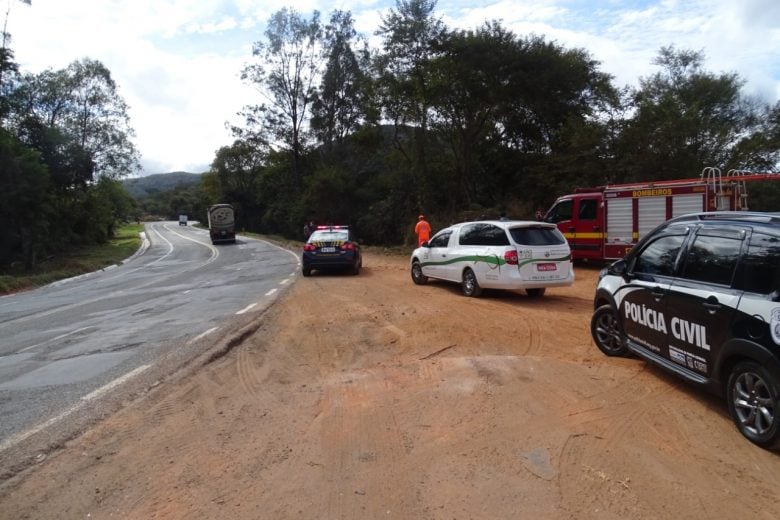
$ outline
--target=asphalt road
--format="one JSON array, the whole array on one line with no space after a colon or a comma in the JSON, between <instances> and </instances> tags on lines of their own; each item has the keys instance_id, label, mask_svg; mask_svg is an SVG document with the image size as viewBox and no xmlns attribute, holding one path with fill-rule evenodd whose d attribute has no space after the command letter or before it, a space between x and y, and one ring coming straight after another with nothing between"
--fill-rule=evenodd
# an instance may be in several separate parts
<instances>
[{"instance_id":1,"label":"asphalt road","mask_svg":"<svg viewBox=\"0 0 780 520\"><path fill-rule=\"evenodd\" d=\"M32 456L40 457L131 396L148 388L246 326L295 280L299 259L294 253L267 242L238 236L236 244L211 245L207 231L173 222L146 223L145 243L135 256L120 265L95 273L62 281L36 290L0 298L0 463L11 464Z\"/></svg>"}]
</instances>

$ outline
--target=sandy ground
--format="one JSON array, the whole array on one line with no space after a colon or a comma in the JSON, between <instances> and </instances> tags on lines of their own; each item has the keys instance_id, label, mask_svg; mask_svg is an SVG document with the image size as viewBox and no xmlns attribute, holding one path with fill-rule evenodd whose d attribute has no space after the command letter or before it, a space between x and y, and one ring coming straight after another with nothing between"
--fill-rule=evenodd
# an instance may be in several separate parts
<instances>
[{"instance_id":1,"label":"sandy ground","mask_svg":"<svg viewBox=\"0 0 780 520\"><path fill-rule=\"evenodd\" d=\"M591 344L589 322L597 268L578 267L576 284L535 299L514 292L488 292L480 299L464 298L457 287L437 282L417 287L410 280L406 257L367 254L361 276L331 275L301 278L271 310L260 316L257 331L222 357L181 373L73 440L39 464L0 487L0 516L4 519L91 518L362 519L777 518L780 513L780 455L759 449L742 438L727 416L725 404L635 359L606 358Z\"/></svg>"}]
</instances>

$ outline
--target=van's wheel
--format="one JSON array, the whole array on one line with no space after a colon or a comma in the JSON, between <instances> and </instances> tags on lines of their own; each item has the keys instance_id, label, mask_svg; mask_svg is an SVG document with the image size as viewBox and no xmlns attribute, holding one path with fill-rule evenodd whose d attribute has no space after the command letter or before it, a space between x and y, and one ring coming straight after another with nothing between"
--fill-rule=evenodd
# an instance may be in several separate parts
<instances>
[{"instance_id":1,"label":"van's wheel","mask_svg":"<svg viewBox=\"0 0 780 520\"><path fill-rule=\"evenodd\" d=\"M478 297L482 293L482 289L479 284L473 271L468 267L463 273L462 284L461 284L463 295L470 297Z\"/></svg>"},{"instance_id":2,"label":"van's wheel","mask_svg":"<svg viewBox=\"0 0 780 520\"><path fill-rule=\"evenodd\" d=\"M526 292L527 296L532 297L540 297L544 295L546 291L546 288L534 288L532 289L526 289Z\"/></svg>"},{"instance_id":3,"label":"van's wheel","mask_svg":"<svg viewBox=\"0 0 780 520\"><path fill-rule=\"evenodd\" d=\"M418 285L423 285L427 283L428 277L423 274L420 262L418 260L414 260L411 267L411 277L414 283Z\"/></svg>"},{"instance_id":4,"label":"van's wheel","mask_svg":"<svg viewBox=\"0 0 780 520\"><path fill-rule=\"evenodd\" d=\"M757 445L767 449L780 449L780 381L766 368L752 361L746 361L736 365L729 377L727 385L727 397L730 414L737 427L744 436Z\"/></svg>"},{"instance_id":5,"label":"van's wheel","mask_svg":"<svg viewBox=\"0 0 780 520\"><path fill-rule=\"evenodd\" d=\"M609 356L627 356L628 350L621 336L617 316L612 306L608 304L600 306L593 314L591 321L591 331L592 337L598 348L605 354Z\"/></svg>"}]
</instances>

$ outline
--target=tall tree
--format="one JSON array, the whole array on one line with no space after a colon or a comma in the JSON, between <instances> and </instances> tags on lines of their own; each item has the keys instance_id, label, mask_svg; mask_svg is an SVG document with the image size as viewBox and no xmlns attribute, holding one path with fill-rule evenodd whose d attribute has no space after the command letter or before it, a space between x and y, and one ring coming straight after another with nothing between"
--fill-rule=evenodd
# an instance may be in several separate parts
<instances>
[{"instance_id":1,"label":"tall tree","mask_svg":"<svg viewBox=\"0 0 780 520\"><path fill-rule=\"evenodd\" d=\"M413 174L412 182L419 187L417 191L418 205L424 207L433 189L428 180L426 149L431 105L430 62L436 56L437 42L444 38L447 30L442 21L433 15L437 0L396 0L396 5L383 19L377 34L383 37L383 49L377 61L377 67L380 72L379 81L381 98L385 117L393 122L396 129L396 144L407 159ZM402 135L408 125L414 129L411 149L407 149Z\"/></svg>"},{"instance_id":2,"label":"tall tree","mask_svg":"<svg viewBox=\"0 0 780 520\"><path fill-rule=\"evenodd\" d=\"M367 72L369 53L367 48L355 50L354 44L359 43L351 13L337 10L331 14L330 22L325 28L324 45L327 62L320 86L313 99L311 125L317 137L328 149L335 143L341 143L346 136L358 129L362 122L377 120L371 106L371 97L372 85Z\"/></svg>"},{"instance_id":3,"label":"tall tree","mask_svg":"<svg viewBox=\"0 0 780 520\"><path fill-rule=\"evenodd\" d=\"M97 61L86 59L73 63L64 70L46 70L38 74L24 74L10 98L9 125L21 140L40 150L54 177L61 185L84 185L93 180L94 174L117 179L138 169L138 153L132 141L135 132L130 125L126 104L119 94L108 69Z\"/></svg>"},{"instance_id":4,"label":"tall tree","mask_svg":"<svg viewBox=\"0 0 780 520\"><path fill-rule=\"evenodd\" d=\"M134 131L130 124L127 104L121 96L109 70L100 61L85 59L73 63L66 69L72 83L70 98L71 105L66 122L67 132L74 136L80 148L87 152L94 164L96 173L111 178L120 178L138 169L138 153L132 141Z\"/></svg>"},{"instance_id":5,"label":"tall tree","mask_svg":"<svg viewBox=\"0 0 780 520\"><path fill-rule=\"evenodd\" d=\"M696 176L707 166L722 167L729 163L736 144L755 122L755 111L740 93L743 82L736 73L711 74L702 70L704 55L700 52L663 47L654 63L662 68L658 73L640 80L640 87L634 93L635 115L628 124L624 140L626 162L625 166L635 180L664 179Z\"/></svg>"},{"instance_id":6,"label":"tall tree","mask_svg":"<svg viewBox=\"0 0 780 520\"><path fill-rule=\"evenodd\" d=\"M319 12L315 11L310 19L306 19L293 9L285 7L271 16L265 33L266 41L254 42L252 54L256 61L245 66L241 74L242 79L254 84L267 103L245 106L243 112L249 132L259 129L263 132L268 132L274 137L268 141L283 143L292 154L293 174L299 183L301 176L301 159L306 141L304 131L312 96L312 90L319 78L321 65L321 37L322 31Z\"/></svg>"}]
</instances>

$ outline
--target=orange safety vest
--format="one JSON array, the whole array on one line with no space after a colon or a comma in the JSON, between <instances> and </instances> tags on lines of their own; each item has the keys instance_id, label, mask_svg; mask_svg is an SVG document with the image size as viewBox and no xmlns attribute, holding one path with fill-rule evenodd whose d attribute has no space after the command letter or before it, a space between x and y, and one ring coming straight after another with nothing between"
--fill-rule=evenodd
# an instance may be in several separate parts
<instances>
[{"instance_id":1,"label":"orange safety vest","mask_svg":"<svg viewBox=\"0 0 780 520\"><path fill-rule=\"evenodd\" d=\"M415 232L418 237L418 245L420 245L424 242L428 240L430 236L431 228L428 222L424 220L419 220L415 227Z\"/></svg>"}]
</instances>

